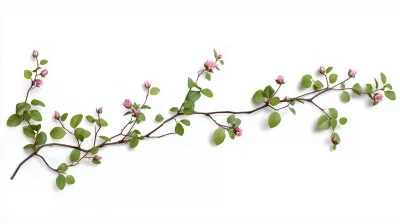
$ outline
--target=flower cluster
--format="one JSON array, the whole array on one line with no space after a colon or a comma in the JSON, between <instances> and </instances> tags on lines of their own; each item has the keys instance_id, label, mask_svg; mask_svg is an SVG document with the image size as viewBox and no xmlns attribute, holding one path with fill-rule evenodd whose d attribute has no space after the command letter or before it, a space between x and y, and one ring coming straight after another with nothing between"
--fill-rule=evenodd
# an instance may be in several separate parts
<instances>
[{"instance_id":1,"label":"flower cluster","mask_svg":"<svg viewBox=\"0 0 400 224\"><path fill-rule=\"evenodd\" d=\"M203 69L198 72L196 79L188 78L187 86L188 90L182 101L167 112L157 114L154 119L156 126L147 133L142 133L137 125L147 120L146 111L153 108L148 105L149 95L154 96L160 94L160 88L153 86L147 79L143 84L145 91L144 101L140 103L136 102L129 98L122 101L124 116L128 118L126 124L112 136L101 135L100 132L109 125L103 116L103 107L96 108L93 115L77 114L69 118L68 114L55 111L53 116L57 124L50 132L43 131L41 126L42 116L38 109L46 105L36 98L28 102L29 93L36 87L42 87L43 79L48 75L48 71L40 66L47 64L47 60L38 60L39 53L36 49L32 54L36 61L36 67L32 70L25 70L24 75L31 83L24 101L16 104L16 109L7 121L7 126L15 127L24 122L23 131L29 141L23 148L31 151L29 157L21 162L11 178L13 179L22 165L32 157L40 157L46 166L56 174L56 184L59 189L63 190L66 184L70 185L75 183L75 178L69 174L69 168L79 165L82 160L91 160L93 164L100 165L104 159L98 154L100 149L110 146L125 144L134 149L144 140L150 138L159 138L174 135L182 136L191 124L190 118L195 115L207 117L216 127L213 133L213 140L216 145L222 144L225 140L227 135L233 140L243 135L242 122L238 116L250 114L263 110L268 118L267 124L271 128L276 128L282 121L281 111L285 109L296 115L296 103L308 104L320 111L321 115L316 120L317 128L321 130L330 130L330 140L334 151L341 142L338 132L349 120L343 116L339 116L339 111L333 107L324 109L313 100L329 91L341 92L340 97L344 103L348 103L352 97L366 95L371 99L374 106L382 102L384 97L390 100L395 100L396 96L391 84L387 83L386 74L380 73L381 86L376 78L374 84L367 83L363 89L358 82L347 88L346 83L357 74L356 70L350 69L342 82L338 80L338 75L332 72L333 68L320 66L318 70L322 76L322 80L309 74L304 75L301 79L301 85L304 90L312 88L309 92L294 96L280 95L284 88L285 80L284 76L279 75L271 85L262 86L253 94L252 101L258 107L240 111L226 110L203 112L196 107L196 103L202 97L212 98L214 93L201 82L201 76L211 82L211 75L220 70L220 66L224 65L221 54L214 50L214 59L205 61ZM41 148L56 146L71 149L69 160L56 166L50 165L40 153ZM47 143L48 133L52 139L59 140L70 134L75 140L74 144ZM174 123L174 130L157 135L168 122ZM93 126L93 134L80 125L84 119ZM218 114L227 115L226 122L219 121L214 117ZM92 145L88 148L84 146L84 142ZM91 136L93 140L88 141Z\"/></svg>"}]
</instances>

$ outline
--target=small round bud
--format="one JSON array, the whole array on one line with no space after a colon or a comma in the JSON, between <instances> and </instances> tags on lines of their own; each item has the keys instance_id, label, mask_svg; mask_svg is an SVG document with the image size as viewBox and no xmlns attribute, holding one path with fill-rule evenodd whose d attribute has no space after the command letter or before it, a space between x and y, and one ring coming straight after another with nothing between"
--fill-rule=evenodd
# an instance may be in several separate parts
<instances>
[{"instance_id":1,"label":"small round bud","mask_svg":"<svg viewBox=\"0 0 400 224\"><path fill-rule=\"evenodd\" d=\"M333 137L331 140L334 145L338 145L341 141L342 140L335 138L337 137Z\"/></svg>"},{"instance_id":2,"label":"small round bud","mask_svg":"<svg viewBox=\"0 0 400 224\"><path fill-rule=\"evenodd\" d=\"M147 79L144 83L144 87L148 89L151 87L151 84Z\"/></svg>"},{"instance_id":3,"label":"small round bud","mask_svg":"<svg viewBox=\"0 0 400 224\"><path fill-rule=\"evenodd\" d=\"M95 111L99 114L101 114L103 111L102 107L99 108Z\"/></svg>"},{"instance_id":4,"label":"small round bud","mask_svg":"<svg viewBox=\"0 0 400 224\"><path fill-rule=\"evenodd\" d=\"M36 87L41 87L43 85L43 81L40 79L37 79L33 80L33 85Z\"/></svg>"},{"instance_id":5,"label":"small round bud","mask_svg":"<svg viewBox=\"0 0 400 224\"><path fill-rule=\"evenodd\" d=\"M32 54L33 57L36 58L40 55L39 54L37 50L34 50Z\"/></svg>"},{"instance_id":6,"label":"small round bud","mask_svg":"<svg viewBox=\"0 0 400 224\"><path fill-rule=\"evenodd\" d=\"M96 160L99 161L103 158L101 156L97 155L93 158Z\"/></svg>"},{"instance_id":7,"label":"small round bud","mask_svg":"<svg viewBox=\"0 0 400 224\"><path fill-rule=\"evenodd\" d=\"M349 69L348 73L349 77L350 77L354 78L357 72L356 70Z\"/></svg>"},{"instance_id":8,"label":"small round bud","mask_svg":"<svg viewBox=\"0 0 400 224\"><path fill-rule=\"evenodd\" d=\"M382 102L383 98L384 97L380 94L376 94L374 97L375 102Z\"/></svg>"},{"instance_id":9,"label":"small round bud","mask_svg":"<svg viewBox=\"0 0 400 224\"><path fill-rule=\"evenodd\" d=\"M279 75L276 80L275 80L277 84L284 84L285 82L284 81L284 77L281 75Z\"/></svg>"},{"instance_id":10,"label":"small round bud","mask_svg":"<svg viewBox=\"0 0 400 224\"><path fill-rule=\"evenodd\" d=\"M219 53L217 57L219 58L217 59L221 59L222 58L222 54Z\"/></svg>"},{"instance_id":11,"label":"small round bud","mask_svg":"<svg viewBox=\"0 0 400 224\"><path fill-rule=\"evenodd\" d=\"M286 96L285 96L283 100L283 101L288 102L290 102L290 97Z\"/></svg>"},{"instance_id":12,"label":"small round bud","mask_svg":"<svg viewBox=\"0 0 400 224\"><path fill-rule=\"evenodd\" d=\"M238 128L240 129L235 130L235 135L239 137L242 136L242 129Z\"/></svg>"},{"instance_id":13,"label":"small round bud","mask_svg":"<svg viewBox=\"0 0 400 224\"><path fill-rule=\"evenodd\" d=\"M140 114L140 110L134 109L133 113L134 111L134 117L136 117Z\"/></svg>"},{"instance_id":14,"label":"small round bud","mask_svg":"<svg viewBox=\"0 0 400 224\"><path fill-rule=\"evenodd\" d=\"M60 119L60 115L58 111L55 111L54 113L54 117L57 121L58 120Z\"/></svg>"},{"instance_id":15,"label":"small round bud","mask_svg":"<svg viewBox=\"0 0 400 224\"><path fill-rule=\"evenodd\" d=\"M320 74L325 74L325 68L322 66L320 66L319 69Z\"/></svg>"},{"instance_id":16,"label":"small round bud","mask_svg":"<svg viewBox=\"0 0 400 224\"><path fill-rule=\"evenodd\" d=\"M48 70L47 69L43 69L40 74L42 77L46 77L48 73Z\"/></svg>"}]
</instances>

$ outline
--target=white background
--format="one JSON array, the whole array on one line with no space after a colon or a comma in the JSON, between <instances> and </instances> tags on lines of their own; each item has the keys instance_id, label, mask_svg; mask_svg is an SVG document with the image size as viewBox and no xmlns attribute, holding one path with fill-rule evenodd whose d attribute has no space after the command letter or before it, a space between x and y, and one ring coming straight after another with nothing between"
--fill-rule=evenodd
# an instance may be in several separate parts
<instances>
[{"instance_id":1,"label":"white background","mask_svg":"<svg viewBox=\"0 0 400 224\"><path fill-rule=\"evenodd\" d=\"M26 163L12 182L9 178L19 162L29 154L21 148L28 143L20 128L6 128L6 119L13 113L16 103L22 101L29 84L23 77L23 70L35 68L30 51L38 49L42 58L48 59L49 74L42 88L33 92L31 96L47 103L41 111L44 118L43 129L48 132L57 124L52 118L53 111L93 114L96 107L103 106L103 116L110 125L101 133L110 136L118 132L126 121L121 101L127 97L141 103L144 97L143 80L148 79L162 90L158 96L150 98L148 104L154 108L147 115L148 121L138 126L144 133L155 127L154 117L158 112L168 117L170 107L179 105L187 90L186 83L188 76L194 77L206 59L213 59L212 48L222 53L226 63L210 82L202 78L199 85L213 89L214 99L203 98L196 104L199 111L222 110L247 110L255 107L249 99L256 90L273 83L276 76L283 74L287 81L279 96L296 96L304 92L298 86L301 76L310 72L314 76L319 65L332 66L341 79L345 78L349 67L358 70L357 79L350 82L370 83L383 71L396 91L400 85L398 14L400 7L388 1L378 4L371 1L323 3L319 1L281 1L277 3L203 1L191 4L181 1L134 3L119 1L70 1L60 5L54 1L9 1L0 4L0 76L0 122L0 224L29 223L223 223L361 223L400 223L400 152L398 146L399 104L386 99L376 107L371 107L367 97L354 97L347 106L340 101L338 92L320 96L317 101L324 108L337 107L340 115L348 117L348 124L338 129L343 141L335 152L330 149L329 132L315 131L315 123L321 112L310 105L296 105L297 116L282 110L282 123L272 131L267 125L268 109L249 116L242 116L243 137L216 147L211 144L211 135L216 126L208 119L200 116L190 117L193 126L186 128L184 137L172 136L161 139L144 141L134 150L119 146L101 149L103 164L96 166L88 162L68 171L76 177L76 184L60 191L55 188L55 175L37 157ZM53 147L40 151L54 167L67 161L70 149ZM174 130L171 123L157 133L162 134ZM215 117L222 123L226 115ZM93 129L87 122L83 122L86 128ZM69 137L64 140L73 143L73 139Z\"/></svg>"}]
</instances>

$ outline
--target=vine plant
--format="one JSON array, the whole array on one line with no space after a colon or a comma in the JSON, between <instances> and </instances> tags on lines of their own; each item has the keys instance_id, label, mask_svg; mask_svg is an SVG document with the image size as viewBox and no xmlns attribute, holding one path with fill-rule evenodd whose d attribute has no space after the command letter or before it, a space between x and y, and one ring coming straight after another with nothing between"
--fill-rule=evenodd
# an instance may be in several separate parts
<instances>
[{"instance_id":1,"label":"vine plant","mask_svg":"<svg viewBox=\"0 0 400 224\"><path fill-rule=\"evenodd\" d=\"M24 101L16 104L16 112L7 119L7 126L14 127L18 126L23 122L23 132L29 139L30 143L24 146L25 150L30 150L31 154L19 164L11 178L12 180L24 163L30 159L36 157L42 160L47 167L56 174L56 185L62 191L67 184L75 184L75 178L71 175L66 175L70 168L80 165L82 160L90 160L95 164L101 164L102 158L98 153L100 149L110 146L126 144L131 148L137 147L139 143L148 138L160 138L176 134L182 136L185 131L184 126L190 126L190 122L187 118L194 115L207 116L216 126L213 136L214 144L219 145L225 141L227 133L232 140L242 135L241 122L237 115L251 114L261 110L268 109L272 111L269 115L268 124L270 128L274 128L280 124L282 118L279 112L284 109L288 109L296 116L295 103L307 103L321 111L321 115L317 121L317 128L324 130L331 130L330 137L332 144L332 149L336 150L337 146L341 141L340 137L336 130L337 124L344 125L348 122L346 117L339 117L337 109L333 108L324 109L314 101L318 97L330 91L339 91L341 99L346 103L350 102L351 92L356 96L366 95L371 101L372 105L377 105L383 101L383 95L390 100L395 100L396 96L385 75L381 72L380 77L381 85L375 77L373 84L366 84L364 89L358 82L350 87L346 87L347 82L356 77L357 72L351 68L347 73L346 78L338 83L338 75L332 72L333 67L319 67L319 72L322 79L318 80L309 74L304 75L301 80L301 86L306 89L312 88L309 92L295 97L283 96L278 96L279 90L285 85L285 78L280 75L275 80L277 86L268 85L264 88L256 91L251 100L260 106L249 110L237 111L226 110L203 112L195 107L196 103L203 95L209 98L213 98L213 93L210 89L201 87L198 80L203 77L210 82L213 75L224 63L222 56L214 50L214 60L207 60L195 79L188 78L188 90L181 104L170 109L171 114L166 120L160 113L154 118L159 124L147 133L143 133L138 129L138 125L146 120L145 111L152 108L147 104L150 95L157 95L161 90L157 87L153 87L149 81L144 81L145 96L142 105L126 98L121 105L126 108L125 116L129 117L126 125L112 137L100 135L100 131L108 126L107 122L102 116L103 109L101 107L95 110L95 114L85 116L86 121L93 124L94 133L79 127L85 115L79 114L72 116L67 126L68 113L54 112L54 118L59 124L50 131L51 138L58 140L69 134L76 140L76 144L48 143L48 136L41 128L42 116L38 109L46 106L42 101L35 99L28 102L30 92L43 86L43 79L47 77L49 71L43 67L49 62L45 59L39 60L39 54L36 49L32 55L36 62L34 70L24 70L24 77L29 80L30 84ZM69 161L55 166L51 165L40 153L43 148L55 146L71 149ZM159 130L167 123L175 120L176 124L173 131L156 135ZM90 148L83 148L81 144L91 136L94 136ZM226 122L218 121L212 116L216 114L227 114ZM185 116L182 120L177 118Z\"/></svg>"}]
</instances>

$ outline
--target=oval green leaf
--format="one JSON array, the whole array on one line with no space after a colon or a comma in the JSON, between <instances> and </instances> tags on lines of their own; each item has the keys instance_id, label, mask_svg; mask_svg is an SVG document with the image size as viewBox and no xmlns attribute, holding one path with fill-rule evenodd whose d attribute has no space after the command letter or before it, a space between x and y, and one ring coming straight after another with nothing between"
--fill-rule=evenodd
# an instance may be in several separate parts
<instances>
[{"instance_id":1,"label":"oval green leaf","mask_svg":"<svg viewBox=\"0 0 400 224\"><path fill-rule=\"evenodd\" d=\"M271 113L268 119L268 124L270 128L273 128L277 126L281 121L281 117L279 113L278 112L274 112L272 113Z\"/></svg>"},{"instance_id":2,"label":"oval green leaf","mask_svg":"<svg viewBox=\"0 0 400 224\"><path fill-rule=\"evenodd\" d=\"M225 130L222 128L217 128L214 132L213 139L215 144L218 145L219 145L224 142L226 135Z\"/></svg>"},{"instance_id":3,"label":"oval green leaf","mask_svg":"<svg viewBox=\"0 0 400 224\"><path fill-rule=\"evenodd\" d=\"M56 127L52 129L50 133L50 136L54 139L59 139L63 138L66 134L65 130L63 128L59 127Z\"/></svg>"},{"instance_id":4,"label":"oval green leaf","mask_svg":"<svg viewBox=\"0 0 400 224\"><path fill-rule=\"evenodd\" d=\"M7 121L7 126L11 127L15 127L21 124L22 120L22 116L21 116L17 114L14 114L10 116Z\"/></svg>"}]
</instances>

